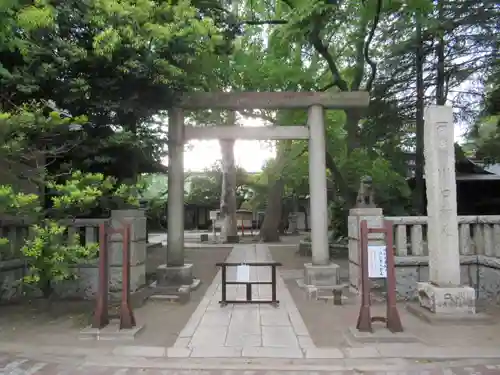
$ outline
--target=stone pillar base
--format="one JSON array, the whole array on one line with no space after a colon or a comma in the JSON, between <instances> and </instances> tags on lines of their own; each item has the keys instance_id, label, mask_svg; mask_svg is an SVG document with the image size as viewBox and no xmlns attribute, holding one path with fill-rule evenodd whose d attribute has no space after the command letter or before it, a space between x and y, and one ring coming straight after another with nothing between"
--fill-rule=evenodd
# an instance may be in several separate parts
<instances>
[{"instance_id":1,"label":"stone pillar base","mask_svg":"<svg viewBox=\"0 0 500 375\"><path fill-rule=\"evenodd\" d=\"M182 266L170 266L163 264L158 267L156 272L157 276L157 286L178 286L191 285L193 282L193 277L192 272L193 264L185 264Z\"/></svg>"},{"instance_id":2,"label":"stone pillar base","mask_svg":"<svg viewBox=\"0 0 500 375\"><path fill-rule=\"evenodd\" d=\"M474 288L468 286L448 287L439 287L430 283L420 282L417 286L419 305L413 304L409 304L405 307L408 311L420 319L428 323L435 324L455 325L460 324L477 324L482 325L491 323L491 318L487 315L480 313L476 313L475 304L475 292Z\"/></svg>"},{"instance_id":3,"label":"stone pillar base","mask_svg":"<svg viewBox=\"0 0 500 375\"><path fill-rule=\"evenodd\" d=\"M433 313L440 314L475 314L475 292L474 288L468 286L448 287L440 287L427 282L419 282L417 285L417 290L420 306L429 310Z\"/></svg>"},{"instance_id":4,"label":"stone pillar base","mask_svg":"<svg viewBox=\"0 0 500 375\"><path fill-rule=\"evenodd\" d=\"M159 266L157 269L157 281L150 285L152 291L150 299L175 302L185 303L189 301L191 291L197 289L201 283L201 281L193 277L192 272L193 264L185 264L182 266L168 266L165 264Z\"/></svg>"},{"instance_id":5,"label":"stone pillar base","mask_svg":"<svg viewBox=\"0 0 500 375\"><path fill-rule=\"evenodd\" d=\"M304 285L311 285L317 287L334 287L340 283L340 278L339 267L336 263L332 263L325 265L315 265L311 263L305 263L304 266Z\"/></svg>"},{"instance_id":6,"label":"stone pillar base","mask_svg":"<svg viewBox=\"0 0 500 375\"><path fill-rule=\"evenodd\" d=\"M232 244L236 244L239 243L239 236L237 235L233 235L235 236L228 235L225 240L224 243Z\"/></svg>"}]
</instances>

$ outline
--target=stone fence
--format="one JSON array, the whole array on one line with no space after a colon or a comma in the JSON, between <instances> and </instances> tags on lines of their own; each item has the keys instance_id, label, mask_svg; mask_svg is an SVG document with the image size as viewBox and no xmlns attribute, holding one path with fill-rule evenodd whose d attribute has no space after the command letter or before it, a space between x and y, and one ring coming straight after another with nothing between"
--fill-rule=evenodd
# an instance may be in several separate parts
<instances>
[{"instance_id":1,"label":"stone fence","mask_svg":"<svg viewBox=\"0 0 500 375\"><path fill-rule=\"evenodd\" d=\"M458 216L459 244L459 250L461 265L461 280L462 284L474 287L479 300L495 302L500 302L500 216L494 215L490 216ZM429 281L427 238L427 216L408 216L406 217L384 217L384 219L392 221L394 225L393 239L394 239L393 249L395 257L397 290L399 300L407 300L416 299L416 283ZM349 241L350 283L352 289L358 290L360 285L359 260L359 221L364 219L375 226L379 226L381 217L356 217L350 216Z\"/></svg>"},{"instance_id":2,"label":"stone fence","mask_svg":"<svg viewBox=\"0 0 500 375\"><path fill-rule=\"evenodd\" d=\"M130 276L132 293L145 285L146 238L146 218L143 210L114 210L109 219L76 219L61 222L68 226L68 239L75 234L80 234L80 244L85 245L98 242L99 236L99 225L106 222L113 228L120 228L123 222L131 223L130 240L130 251L131 267ZM2 219L0 223L0 237L7 238L10 242L2 252L4 259L0 259L0 300L11 300L20 297L23 291L37 295L38 291L27 288L23 290L21 281L28 271L28 264L23 258L20 250L26 239L30 236L28 223L20 219ZM72 267L76 276L76 280L66 280L55 285L55 290L58 296L69 298L92 298L97 291L98 279L98 260L94 259L84 264L76 264ZM121 235L114 234L108 237L108 245L110 289L111 296L119 294L121 290L122 270L121 271L123 244Z\"/></svg>"}]
</instances>

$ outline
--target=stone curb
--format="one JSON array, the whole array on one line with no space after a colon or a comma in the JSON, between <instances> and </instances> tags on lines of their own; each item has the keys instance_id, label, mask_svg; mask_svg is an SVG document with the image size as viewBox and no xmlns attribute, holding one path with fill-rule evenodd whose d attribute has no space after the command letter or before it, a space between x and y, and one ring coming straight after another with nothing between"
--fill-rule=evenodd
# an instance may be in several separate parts
<instances>
[{"instance_id":1,"label":"stone curb","mask_svg":"<svg viewBox=\"0 0 500 375\"><path fill-rule=\"evenodd\" d=\"M461 359L500 359L500 348L496 347L431 347L420 344L384 344L352 348L318 347L304 349L301 355L297 355L296 351L287 351L294 348L262 348L258 351L248 350L250 348L237 348L225 347L219 349L228 349L223 351L217 351L215 347L197 348L198 352L192 356L192 349L184 347L139 346L130 345L94 347L42 346L33 346L14 343L0 342L0 352L23 354L50 355L96 358L104 356L109 360L124 358L175 358L179 359L196 357L201 359L212 358L228 358L233 360L240 359L244 360L255 359L295 359L299 360L316 359L334 360L367 359L379 360L390 359L424 360ZM199 349L206 349L206 356Z\"/></svg>"}]
</instances>

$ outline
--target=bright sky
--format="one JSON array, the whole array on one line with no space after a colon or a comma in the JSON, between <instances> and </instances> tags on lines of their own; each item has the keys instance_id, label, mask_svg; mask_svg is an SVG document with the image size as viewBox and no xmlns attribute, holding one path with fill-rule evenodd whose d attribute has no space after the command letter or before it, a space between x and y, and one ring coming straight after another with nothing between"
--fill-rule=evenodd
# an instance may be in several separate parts
<instances>
[{"instance_id":1,"label":"bright sky","mask_svg":"<svg viewBox=\"0 0 500 375\"><path fill-rule=\"evenodd\" d=\"M275 153L272 143L268 141L236 140L234 148L235 161L238 166L243 168L248 172L256 172L261 171L264 163L269 159L275 157ZM218 140L191 141L187 144L184 156L184 169L187 171L203 171L211 166L216 162L221 159L220 145ZM256 127L265 125L261 121L248 118L244 118L240 120L242 126L249 127ZM162 162L167 166L168 160L167 158Z\"/></svg>"},{"instance_id":2,"label":"bright sky","mask_svg":"<svg viewBox=\"0 0 500 375\"><path fill-rule=\"evenodd\" d=\"M235 161L237 165L243 168L248 172L254 172L261 171L265 161L275 156L273 151L269 142L241 140L237 140L234 147ZM219 141L193 141L189 143L190 149L185 152L184 159L185 170L194 171L201 171L212 166L216 161L221 159L221 155Z\"/></svg>"}]
</instances>

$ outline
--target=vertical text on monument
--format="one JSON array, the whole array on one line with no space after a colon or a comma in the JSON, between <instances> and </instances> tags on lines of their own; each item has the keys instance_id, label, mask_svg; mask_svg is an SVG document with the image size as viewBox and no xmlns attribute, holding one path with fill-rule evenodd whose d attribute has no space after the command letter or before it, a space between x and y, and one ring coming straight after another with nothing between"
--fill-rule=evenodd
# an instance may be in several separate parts
<instances>
[{"instance_id":1,"label":"vertical text on monument","mask_svg":"<svg viewBox=\"0 0 500 375\"><path fill-rule=\"evenodd\" d=\"M424 143L425 159L425 170L427 201L428 225L429 271L430 281L438 285L460 285L460 275L456 193L453 108L444 106L430 106L425 113Z\"/></svg>"}]
</instances>

